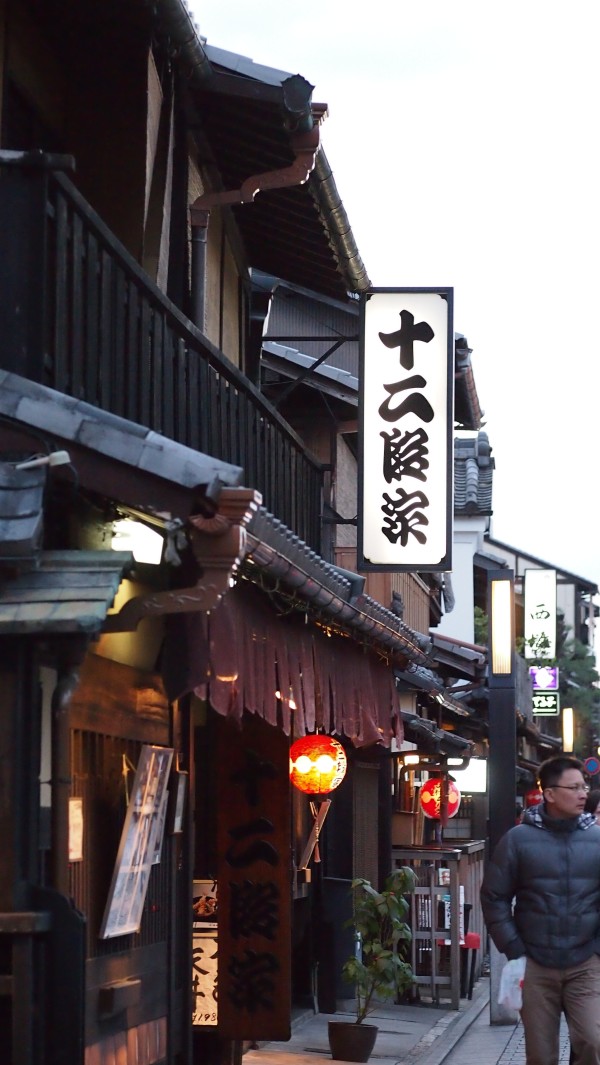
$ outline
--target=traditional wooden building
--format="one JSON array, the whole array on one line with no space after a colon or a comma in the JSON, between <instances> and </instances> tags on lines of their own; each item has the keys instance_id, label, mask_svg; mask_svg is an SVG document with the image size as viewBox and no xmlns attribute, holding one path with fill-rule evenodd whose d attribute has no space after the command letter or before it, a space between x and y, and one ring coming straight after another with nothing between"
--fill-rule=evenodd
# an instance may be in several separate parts
<instances>
[{"instance_id":1,"label":"traditional wooden building","mask_svg":"<svg viewBox=\"0 0 600 1065\"><path fill-rule=\"evenodd\" d=\"M389 795L385 795L385 745L403 732L394 667L428 666L431 643L407 608L403 618L358 577L326 537L333 501L329 464L266 394L260 374L265 314L251 280L258 270L349 310L369 283L320 140L326 110L305 80L206 47L182 0L27 0L17 6L1 0L0 260L0 598L2 825L7 846L0 879L0 1015L12 1065L185 1062L229 1057L245 1039L285 1035L293 996L332 996L333 976L313 985L320 949L341 925L338 893L355 872L378 879L390 856ZM351 767L324 833L326 876L309 883L301 857L313 822L307 800L293 802L287 774L290 738L316 730L336 732L346 746ZM115 547L121 520L159 535L159 559L151 563ZM214 892L217 881L219 1011L214 1007ZM192 954L193 899L209 920ZM414 577L423 618L429 620L430 588Z\"/></svg>"}]
</instances>

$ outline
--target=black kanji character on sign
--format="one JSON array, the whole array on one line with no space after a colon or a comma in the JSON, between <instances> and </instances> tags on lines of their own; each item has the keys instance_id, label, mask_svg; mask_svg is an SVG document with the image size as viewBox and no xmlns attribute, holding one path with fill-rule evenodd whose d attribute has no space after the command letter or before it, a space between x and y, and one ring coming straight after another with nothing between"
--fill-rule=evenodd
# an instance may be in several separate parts
<instances>
[{"instance_id":1,"label":"black kanji character on sign","mask_svg":"<svg viewBox=\"0 0 600 1065\"><path fill-rule=\"evenodd\" d=\"M274 832L274 825L268 818L261 816L252 821L229 830L229 834L232 838L233 842L225 854L225 859L232 868L243 868L257 861L263 861L273 866L277 865L279 861L279 856L275 847L267 840L261 838L252 840L242 851L237 845L251 836L260 836Z\"/></svg>"},{"instance_id":2,"label":"black kanji character on sign","mask_svg":"<svg viewBox=\"0 0 600 1065\"><path fill-rule=\"evenodd\" d=\"M431 422L434 417L434 410L425 396L414 392L392 408L391 404L394 397L400 392L412 387L421 388L427 386L427 381L420 375L414 375L404 380L383 386L390 396L380 405L378 413L382 419L389 422L395 422L409 413L413 413L424 422Z\"/></svg>"},{"instance_id":3,"label":"black kanji character on sign","mask_svg":"<svg viewBox=\"0 0 600 1065\"><path fill-rule=\"evenodd\" d=\"M412 432L402 433L401 429L395 428L391 433L381 432L380 435L384 441L383 466L383 476L388 484L395 480L400 480L404 477L409 477L423 481L427 479L424 471L429 467L427 443L429 439L426 431L421 427Z\"/></svg>"},{"instance_id":4,"label":"black kanji character on sign","mask_svg":"<svg viewBox=\"0 0 600 1065\"><path fill-rule=\"evenodd\" d=\"M279 904L280 893L277 885L272 882L256 883L245 879L242 883L231 883L230 927L233 938L250 937L255 934L261 935L270 940L275 940L278 928Z\"/></svg>"},{"instance_id":5,"label":"black kanji character on sign","mask_svg":"<svg viewBox=\"0 0 600 1065\"><path fill-rule=\"evenodd\" d=\"M269 952L260 953L247 949L242 957L233 957L229 965L230 983L229 998L236 1007L254 1014L259 1008L273 1010L275 998L275 980L274 975L280 968L276 957Z\"/></svg>"},{"instance_id":6,"label":"black kanji character on sign","mask_svg":"<svg viewBox=\"0 0 600 1065\"><path fill-rule=\"evenodd\" d=\"M243 783L246 801L251 806L257 806L259 799L259 785L264 780L274 780L278 774L275 764L263 760L257 752L249 749L245 753L246 763L245 767L232 775L231 780L235 783Z\"/></svg>"},{"instance_id":7,"label":"black kanji character on sign","mask_svg":"<svg viewBox=\"0 0 600 1065\"><path fill-rule=\"evenodd\" d=\"M401 546L405 547L411 534L421 544L426 543L426 535L418 529L419 525L427 526L430 522L424 513L416 508L429 506L429 501L423 492L419 491L408 494L402 487L397 487L395 500L387 493L382 494L386 505L381 507L385 524L381 531L393 545L400 540Z\"/></svg>"},{"instance_id":8,"label":"black kanji character on sign","mask_svg":"<svg viewBox=\"0 0 600 1065\"><path fill-rule=\"evenodd\" d=\"M401 324L401 329L389 334L379 332L379 337L382 343L388 348L400 347L400 363L404 369L411 370L414 364L414 355L413 346L415 341L429 343L435 334L430 325L424 321L414 325L414 314L404 309L400 312Z\"/></svg>"},{"instance_id":9,"label":"black kanji character on sign","mask_svg":"<svg viewBox=\"0 0 600 1065\"><path fill-rule=\"evenodd\" d=\"M212 954L208 954L204 947L196 942L193 948L192 960L193 978L193 992L196 999L201 998L205 998L206 994L202 987L201 977L207 977L211 970L202 967L203 958L206 954L211 961L217 960L218 954L217 950ZM215 980L212 990L212 996L216 1001L217 997L217 980ZM212 941L210 946L214 946L214 941Z\"/></svg>"},{"instance_id":10,"label":"black kanji character on sign","mask_svg":"<svg viewBox=\"0 0 600 1065\"><path fill-rule=\"evenodd\" d=\"M540 633L529 638L526 642L533 653L533 656L541 659L549 657L550 643L549 636L545 633Z\"/></svg>"},{"instance_id":11,"label":"black kanji character on sign","mask_svg":"<svg viewBox=\"0 0 600 1065\"><path fill-rule=\"evenodd\" d=\"M546 620L550 618L550 613L543 603L539 603L530 614L531 619L542 620Z\"/></svg>"}]
</instances>

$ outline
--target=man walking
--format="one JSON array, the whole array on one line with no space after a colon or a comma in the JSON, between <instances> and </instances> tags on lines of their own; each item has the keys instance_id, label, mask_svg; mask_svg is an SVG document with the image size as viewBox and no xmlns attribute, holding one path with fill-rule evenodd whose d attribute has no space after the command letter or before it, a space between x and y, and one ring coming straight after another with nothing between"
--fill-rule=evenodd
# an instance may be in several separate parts
<instances>
[{"instance_id":1,"label":"man walking","mask_svg":"<svg viewBox=\"0 0 600 1065\"><path fill-rule=\"evenodd\" d=\"M511 829L500 841L487 868L480 893L485 922L496 947L510 959L527 956L521 1015L524 1027L527 1065L558 1065L560 1015L565 1012L576 1065L600 1065L600 828L592 814L584 813L587 791L581 762L572 756L558 755L543 762L538 771L544 802L525 811L521 824Z\"/></svg>"}]
</instances>

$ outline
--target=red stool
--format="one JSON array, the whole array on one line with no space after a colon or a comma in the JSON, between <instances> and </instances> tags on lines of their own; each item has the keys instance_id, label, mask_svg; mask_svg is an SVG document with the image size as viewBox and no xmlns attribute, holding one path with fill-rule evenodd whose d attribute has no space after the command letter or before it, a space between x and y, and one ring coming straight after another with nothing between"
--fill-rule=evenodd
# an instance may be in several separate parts
<instances>
[{"instance_id":1,"label":"red stool","mask_svg":"<svg viewBox=\"0 0 600 1065\"><path fill-rule=\"evenodd\" d=\"M470 932L466 932L464 938L460 942L461 953L460 968L460 982L461 980L460 992L461 998L467 997L471 1001L473 992L477 956L477 952L480 948L481 944L481 938L478 933ZM438 939L437 945L445 950L451 946L451 939ZM470 970L468 964L469 954L471 950Z\"/></svg>"},{"instance_id":2,"label":"red stool","mask_svg":"<svg viewBox=\"0 0 600 1065\"><path fill-rule=\"evenodd\" d=\"M477 957L477 953L481 945L481 939L479 933L469 932L464 935L464 940L461 944L461 950L466 953L460 956L465 958L464 970L461 963L461 996L465 997L465 992L467 988L465 987L468 961L468 951L471 951L470 969L468 982L468 1000L472 999Z\"/></svg>"}]
</instances>

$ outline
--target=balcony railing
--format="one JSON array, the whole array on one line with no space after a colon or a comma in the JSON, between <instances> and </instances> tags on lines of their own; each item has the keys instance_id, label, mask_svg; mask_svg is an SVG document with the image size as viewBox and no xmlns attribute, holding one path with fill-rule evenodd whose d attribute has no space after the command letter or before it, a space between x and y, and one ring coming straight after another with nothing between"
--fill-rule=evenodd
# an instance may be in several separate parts
<instances>
[{"instance_id":1,"label":"balcony railing","mask_svg":"<svg viewBox=\"0 0 600 1065\"><path fill-rule=\"evenodd\" d=\"M245 484L262 492L264 505L315 550L320 551L322 467L307 454L301 440L244 375L212 345L150 279L67 178L52 166L62 158L0 151L0 230L3 246L0 261L0 366L148 427L190 447L243 467Z\"/></svg>"}]
</instances>

